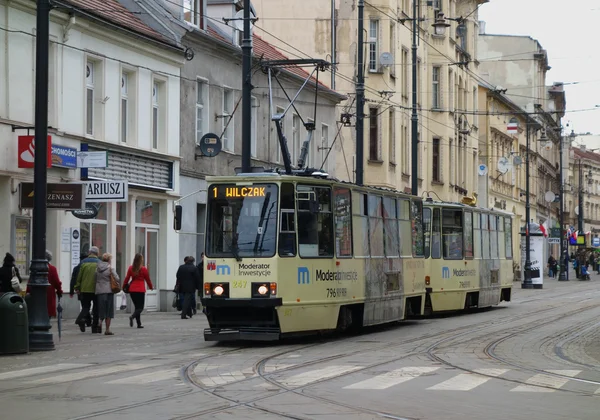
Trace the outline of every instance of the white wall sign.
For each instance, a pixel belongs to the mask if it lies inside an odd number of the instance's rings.
[[[112,180],[110,181],[89,181],[85,182],[87,195],[86,196],[86,202],[128,202],[128,182],[125,180]]]
[[[61,240],[61,251],[63,252],[67,252],[71,251],[71,229],[69,228],[64,228],[62,229]]]
[[[80,264],[80,232],[79,228],[71,228],[71,272],[72,272],[75,267]]]
[[[106,168],[108,165],[108,155],[106,151],[96,151],[92,152],[84,151],[77,151],[77,168]]]

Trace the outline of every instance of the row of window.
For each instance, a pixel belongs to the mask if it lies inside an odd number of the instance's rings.
[[[425,248],[424,255],[428,258],[438,259],[442,258],[447,259],[479,258],[488,259],[512,259],[512,219],[508,217],[480,213],[458,209],[424,208],[423,215],[425,230]]]
[[[102,95],[105,89],[103,85],[103,63],[99,60],[88,59],[86,63],[86,100],[85,125],[86,135],[97,137],[102,136],[102,106],[109,98]],[[119,139],[121,143],[131,143],[135,135],[137,85],[136,74],[133,70],[123,69],[121,73],[120,84]],[[151,128],[151,148],[157,150],[165,143],[167,133],[166,126],[166,108],[167,86],[165,80],[153,78],[151,95],[152,101]]]

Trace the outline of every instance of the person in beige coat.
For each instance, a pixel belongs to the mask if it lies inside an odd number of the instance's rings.
[[[104,319],[106,326],[105,335],[114,335],[110,329],[111,321],[114,317],[114,294],[111,287],[110,275],[111,273],[120,286],[120,279],[114,268],[111,267],[112,254],[106,253],[102,255],[102,261],[98,263],[95,276],[96,280],[96,288],[95,293],[97,298],[100,323],[101,324]]]

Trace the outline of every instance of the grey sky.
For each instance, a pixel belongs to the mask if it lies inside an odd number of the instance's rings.
[[[552,68],[547,74],[547,84],[550,85],[554,82],[565,82],[567,114],[563,120],[563,124],[570,122],[569,128],[581,133],[588,132],[600,134],[600,108],[582,111],[600,105],[600,75],[598,71],[600,59],[596,52],[598,48],[597,43],[599,38],[597,30],[600,13],[600,0],[572,0],[566,3],[548,0],[492,0],[479,8],[479,19],[486,22],[486,34],[504,34],[527,35],[538,40],[549,56],[549,64]],[[567,83],[579,82],[577,85]]]

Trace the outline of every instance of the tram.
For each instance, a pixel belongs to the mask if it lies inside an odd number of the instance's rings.
[[[426,269],[426,292],[425,314],[462,310],[476,307],[481,308],[497,305],[503,301],[510,301],[513,280],[512,229],[512,213],[455,203],[435,202],[430,198],[424,200],[423,214],[424,234],[425,240],[424,253]]]
[[[358,186],[317,175],[300,176],[266,172],[246,174],[229,177],[207,178],[207,214],[203,303],[209,325],[203,334],[207,341],[232,339],[277,340],[282,336],[320,331],[342,330],[403,320],[408,316],[423,315],[425,302],[425,244],[422,217],[422,199],[389,190]]]

